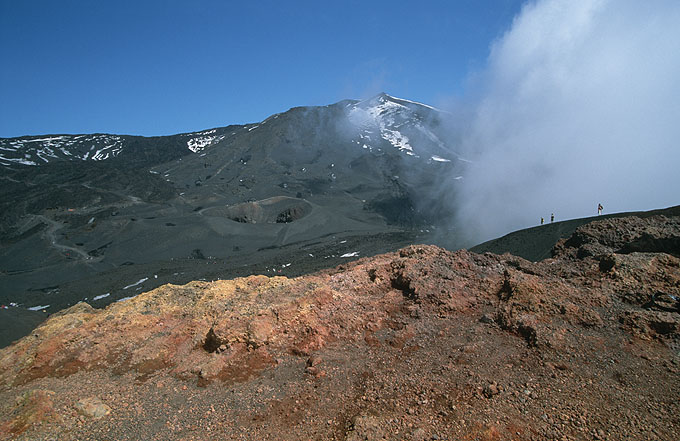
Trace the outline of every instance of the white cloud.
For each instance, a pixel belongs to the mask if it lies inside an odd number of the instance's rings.
[[[487,67],[478,80],[482,85],[473,116],[462,141],[468,155],[473,161],[461,185],[458,220],[471,240],[485,240],[519,228],[536,225],[542,215],[547,219],[553,211],[557,220],[596,214],[597,204],[601,202],[607,212],[650,209],[680,204],[680,25],[680,2],[673,0],[543,0],[525,4],[507,33],[492,45]]]

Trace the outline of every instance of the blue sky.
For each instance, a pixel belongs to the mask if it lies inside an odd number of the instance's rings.
[[[485,66],[491,44],[508,30],[521,7],[521,0],[397,1],[219,1],[215,0],[177,1],[70,1],[0,0],[0,138],[34,134],[99,132],[147,135],[171,134],[237,123],[255,122],[294,106],[330,104],[345,98],[361,98],[383,91],[397,96],[433,104],[462,94],[469,74]]]

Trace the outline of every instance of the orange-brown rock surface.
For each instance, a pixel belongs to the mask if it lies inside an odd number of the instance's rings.
[[[554,257],[536,264],[513,256],[446,251],[433,246],[414,246],[300,278],[254,276],[229,281],[195,282],[182,286],[167,285],[98,311],[83,302],[50,318],[30,335],[0,351],[0,438],[77,440],[198,439],[336,439],[359,440],[400,439],[528,440],[533,439],[679,439],[680,430],[680,266],[678,255],[679,218],[662,216],[646,219],[628,218],[599,221],[580,227],[572,237],[555,245]]]

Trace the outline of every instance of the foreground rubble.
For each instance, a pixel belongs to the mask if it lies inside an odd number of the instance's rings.
[[[24,439],[182,439],[342,439],[352,440],[413,439],[525,440],[534,439],[677,439],[680,434],[680,217],[658,217],[609,219],[588,224],[555,246],[553,258],[534,263],[510,255],[476,254],[464,250],[452,253],[433,246],[414,246],[300,278],[254,276],[227,281],[195,282],[182,286],[167,285],[98,311],[82,303],[53,316],[31,334],[0,352],[0,437]]]

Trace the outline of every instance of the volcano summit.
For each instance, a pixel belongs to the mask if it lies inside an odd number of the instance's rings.
[[[431,232],[447,223],[452,209],[437,202],[442,189],[453,190],[465,164],[442,127],[443,112],[429,106],[383,94],[364,101],[346,100],[327,106],[294,108],[256,123],[160,137],[99,134],[89,135],[50,135],[0,139],[0,164],[4,191],[0,201],[0,255],[1,281],[0,304],[15,304],[52,313],[84,299],[99,307],[167,283],[179,283],[253,274],[298,275],[355,258],[392,250],[410,243],[432,241]]]

